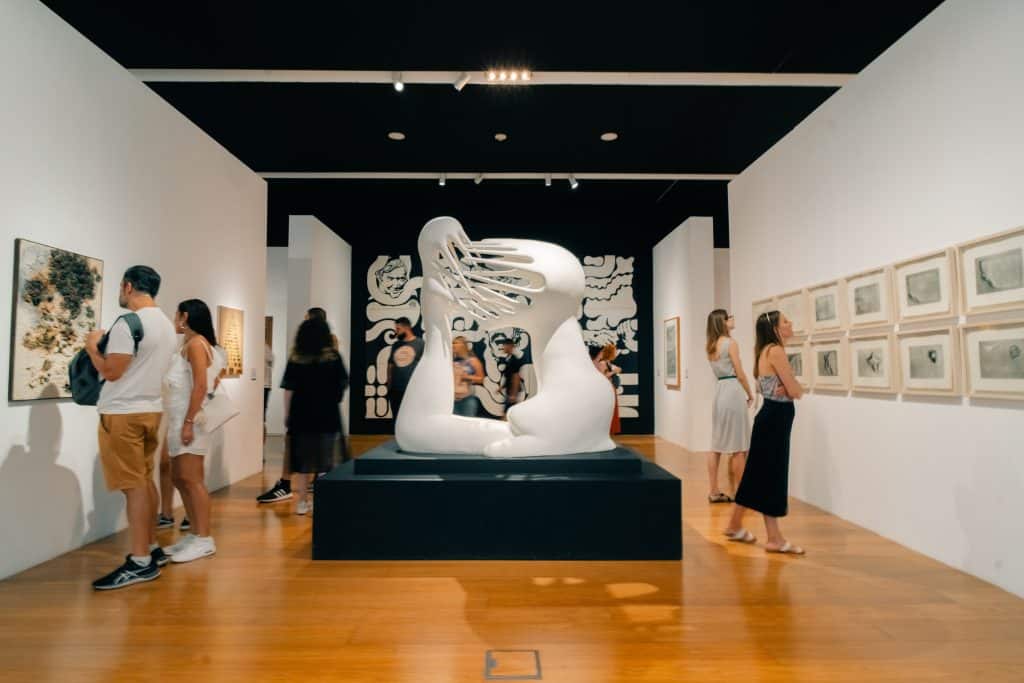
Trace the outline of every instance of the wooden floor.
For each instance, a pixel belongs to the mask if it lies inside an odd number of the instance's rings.
[[[684,562],[311,562],[310,519],[293,515],[289,503],[258,507],[253,498],[274,476],[277,467],[216,494],[214,510],[218,553],[214,558],[165,568],[159,581],[109,593],[94,594],[89,583],[121,562],[127,545],[122,533],[0,582],[0,680],[67,681],[214,680],[218,681],[311,680],[398,682],[481,681],[486,650],[539,650],[543,681],[753,681],[1024,680],[1024,601],[797,501],[783,529],[810,552],[802,559],[766,555],[761,547],[726,543],[720,535],[729,507],[707,505],[703,458],[649,436],[622,439],[684,479]],[[355,438],[356,453],[376,443],[375,437]],[[501,666],[514,666],[513,655],[498,655]],[[174,532],[161,532],[164,544],[175,540]],[[763,538],[763,530],[753,517],[750,526]]]

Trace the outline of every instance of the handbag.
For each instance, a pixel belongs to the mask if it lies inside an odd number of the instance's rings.
[[[241,413],[228,394],[222,383],[218,382],[213,391],[209,393],[201,411],[195,417],[195,423],[202,426],[208,434],[220,428],[227,422]]]
[[[81,349],[74,356],[68,367],[70,387],[73,401],[79,405],[93,406],[97,405],[103,385],[105,381],[99,374],[85,349]],[[127,325],[134,342],[134,355],[138,354],[139,345],[144,336],[144,330],[139,316],[135,313],[128,313],[116,319],[111,328],[119,321],[123,319]],[[109,330],[101,339],[97,346],[100,353],[105,353],[109,338]]]

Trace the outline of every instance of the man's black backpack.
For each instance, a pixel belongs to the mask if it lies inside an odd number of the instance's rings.
[[[82,348],[73,358],[69,366],[69,376],[72,399],[76,404],[81,405],[93,406],[97,405],[101,390],[105,380],[100,377],[87,352]],[[125,320],[134,341],[134,354],[138,353],[139,345],[144,335],[142,323],[138,315],[134,313],[129,313],[120,317],[111,328],[120,320]],[[101,339],[98,344],[98,348],[101,353],[105,352],[109,338],[109,331]]]

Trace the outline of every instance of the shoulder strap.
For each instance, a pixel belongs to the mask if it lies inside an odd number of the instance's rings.
[[[111,330],[119,321],[124,320],[134,341],[134,354],[137,355],[140,343],[145,335],[140,317],[134,311],[121,315],[111,326]],[[107,346],[104,340],[102,351]],[[110,336],[108,331],[107,336]]]

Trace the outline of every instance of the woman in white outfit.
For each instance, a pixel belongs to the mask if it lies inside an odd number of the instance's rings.
[[[210,503],[204,475],[204,457],[211,453],[213,436],[196,423],[196,418],[217,386],[219,376],[225,365],[225,353],[218,347],[209,307],[204,302],[193,298],[179,304],[175,318],[177,332],[184,334],[184,341],[180,351],[175,354],[164,381],[164,410],[168,425],[167,445],[172,464],[172,478],[182,497],[188,518],[191,522],[194,533],[187,534],[181,541],[165,549],[173,562],[187,562],[213,555],[217,549],[210,533]]]
[[[735,325],[734,318],[722,309],[716,309],[708,315],[706,354],[717,379],[713,410],[712,452],[707,455],[707,462],[710,482],[709,503],[732,503],[732,497],[721,491],[718,481],[719,461],[723,453],[730,455],[729,468],[730,492],[734,494],[744,471],[746,456],[750,444],[751,426],[748,410],[753,401],[753,394],[741,364],[738,346],[729,334]]]

